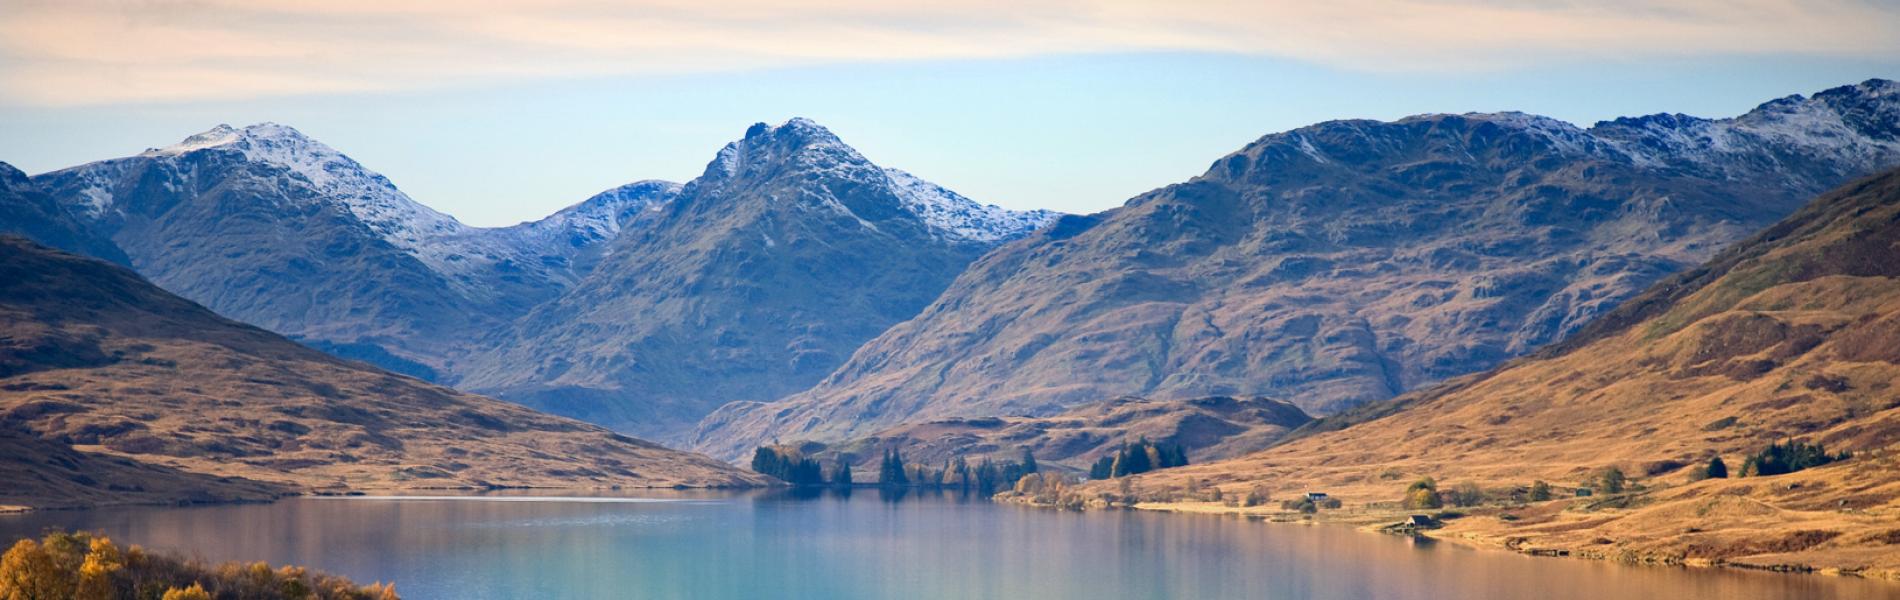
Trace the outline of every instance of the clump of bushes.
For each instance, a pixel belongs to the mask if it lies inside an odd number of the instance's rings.
[[[1459,484],[1446,491],[1441,491],[1435,479],[1431,477],[1423,477],[1408,486],[1400,503],[1403,508],[1412,509],[1438,509],[1447,506],[1477,506],[1483,504],[1489,497],[1477,484],[1468,482]]]
[[[1840,461],[1848,460],[1852,457],[1851,453],[1845,451],[1835,454],[1829,454],[1823,444],[1791,440],[1781,443],[1774,443],[1762,450],[1749,456],[1744,463],[1742,476],[1767,476],[1791,473]]]
[[[1241,506],[1250,507],[1259,506],[1267,504],[1270,500],[1270,493],[1262,486],[1255,486],[1244,496],[1241,502]]]
[[[1589,488],[1594,487],[1597,491],[1607,494],[1616,494],[1628,491],[1629,487],[1629,481],[1625,473],[1619,468],[1614,465],[1600,469],[1592,474],[1591,478],[1584,482],[1583,487]]]
[[[1022,476],[1016,483],[1013,492],[1016,496],[1028,499],[1039,504],[1080,511],[1086,504],[1087,500],[1083,495],[1075,491],[1067,479],[1056,473],[1033,473]]]
[[[1553,496],[1551,487],[1547,482],[1540,480],[1536,480],[1529,489],[1528,497],[1531,502],[1541,502],[1551,500]]]
[[[1455,506],[1466,507],[1477,506],[1484,503],[1486,496],[1482,489],[1473,483],[1466,482],[1453,487],[1449,493],[1441,494],[1441,498],[1446,502]]]
[[[1444,507],[1444,501],[1438,491],[1436,481],[1430,477],[1424,477],[1408,486],[1401,504],[1408,509],[1437,509]]]
[[[1309,496],[1304,496],[1296,500],[1289,500],[1281,502],[1281,508],[1285,510],[1309,514],[1315,513],[1320,510],[1335,510],[1343,508],[1343,502],[1337,498],[1329,497],[1322,498],[1316,501]]]
[[[165,600],[209,600],[214,597],[265,600],[398,600],[393,585],[360,586],[346,579],[293,566],[274,568],[265,563],[226,563],[214,566],[169,555],[151,554],[136,546],[122,550],[108,538],[92,533],[51,533],[38,542],[22,538],[0,557],[0,599],[95,600],[150,598]]]

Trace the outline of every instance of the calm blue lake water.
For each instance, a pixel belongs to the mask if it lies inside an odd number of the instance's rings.
[[[1526,557],[1360,532],[1348,527],[1258,523],[1234,518],[1128,512],[1060,512],[913,493],[899,500],[870,489],[848,496],[794,497],[783,492],[719,495],[680,493],[639,498],[494,496],[431,498],[300,498],[270,504],[177,508],[132,508],[0,516],[0,534],[9,540],[55,527],[102,531],[118,540],[220,560],[239,559],[308,565],[364,581],[395,581],[405,599],[546,598],[840,599],[1035,598],[1471,599],[1475,598],[1741,600],[1780,598],[1900,599],[1900,585],[1835,577],[1615,565],[1596,561]]]

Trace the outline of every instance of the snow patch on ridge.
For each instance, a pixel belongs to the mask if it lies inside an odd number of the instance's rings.
[[[177,144],[147,151],[140,156],[155,158],[177,158],[196,152],[217,150],[238,152],[247,160],[277,166],[303,179],[318,196],[338,202],[385,239],[416,256],[438,271],[455,271],[456,256],[462,249],[429,242],[464,233],[472,229],[449,216],[415,202],[381,175],[368,170],[348,157],[290,127],[272,123],[262,123],[237,129],[225,124],[189,137]]]
[[[893,191],[908,210],[941,235],[958,240],[992,243],[1027,234],[1054,221],[1061,214],[1049,210],[1015,211],[992,205],[980,204],[944,187],[921,179],[900,169],[886,168],[884,172],[891,182]]]
[[[249,162],[277,167],[291,176],[280,180],[306,186],[318,202],[337,202],[384,240],[414,256],[432,270],[456,281],[472,285],[474,274],[490,265],[509,261],[526,268],[538,268],[547,257],[614,238],[623,229],[677,195],[680,185],[668,181],[642,181],[610,189],[540,220],[502,228],[473,227],[412,200],[387,179],[328,146],[286,125],[262,123],[241,128],[221,125],[169,146],[147,150],[139,157],[157,160],[182,160],[201,152],[233,152]],[[118,160],[88,165],[84,180],[105,182],[80,191],[99,213],[105,209],[112,195],[104,186],[119,178]]]

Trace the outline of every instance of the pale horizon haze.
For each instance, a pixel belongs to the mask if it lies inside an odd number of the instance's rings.
[[[1466,2],[1334,3],[1318,8],[1283,2],[1049,2],[1028,6],[967,0],[890,6],[857,0],[806,3],[521,1],[421,2],[0,0],[0,159],[35,174],[169,144],[222,123],[277,122],[297,128],[387,176],[414,199],[474,225],[495,226],[536,219],[607,188],[639,179],[689,180],[751,123],[812,117],[881,165],[904,169],[978,200],[1013,208],[1092,212],[1117,206],[1133,195],[1200,174],[1209,163],[1262,135],[1331,119],[1513,110],[1546,115],[1587,127],[1600,119],[1665,112],[1728,118],[1770,99],[1900,74],[1900,5],[1883,1]]]

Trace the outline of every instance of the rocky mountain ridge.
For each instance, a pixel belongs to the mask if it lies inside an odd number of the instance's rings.
[[[471,357],[456,384],[551,411],[669,439],[683,436],[700,416],[731,400],[770,400],[809,386],[845,359],[855,347],[926,306],[965,265],[998,243],[1027,234],[1054,216],[1046,212],[1021,213],[979,204],[910,175],[872,163],[825,128],[807,119],[794,119],[777,127],[759,123],[717,153],[702,175],[681,188],[676,198],[637,229],[622,233],[592,273],[559,298],[533,309],[487,352]]]
[[[1467,508],[1472,517],[1449,524],[1443,535],[1526,552],[1678,564],[1728,564],[1776,570],[1822,569],[1900,579],[1900,561],[1887,534],[1900,514],[1900,474],[1893,452],[1900,439],[1900,239],[1900,170],[1890,170],[1824,194],[1788,218],[1736,244],[1702,265],[1666,279],[1616,308],[1567,342],[1485,373],[1467,376],[1336,417],[1280,446],[1239,458],[1139,477],[1131,487],[1145,494],[1198,478],[1234,492],[1261,488],[1279,496],[1320,488],[1349,503],[1397,501],[1419,477],[1435,477],[1442,491],[1468,485],[1492,493],[1496,504],[1539,479],[1561,489],[1592,488],[1605,498],[1559,498],[1516,508]],[[1822,445],[1847,460],[1786,474],[1748,472],[1749,456],[1790,440]],[[1613,468],[1630,478],[1625,490],[1602,489],[1599,474]],[[1725,477],[1707,477],[1706,465],[1719,456],[1729,466]]]
[[[222,125],[169,146],[40,175],[30,181],[84,229],[106,240],[124,260],[165,287],[232,317],[272,329],[327,352],[438,382],[470,382],[483,390],[515,393],[528,374],[508,372],[513,364],[475,364],[512,339],[513,322],[567,294],[624,245],[615,242],[633,230],[668,221],[668,209],[685,186],[651,179],[613,188],[540,220],[507,227],[471,227],[411,199],[387,179],[326,145],[284,125],[265,123],[239,128]],[[813,142],[787,166],[798,173],[751,173],[747,179],[822,175],[840,187],[877,187],[889,206],[844,208],[838,215],[900,229],[870,255],[906,253],[905,244],[954,249],[959,258],[931,267],[950,274],[987,247],[1023,235],[1054,217],[1046,211],[1019,212],[983,205],[899,170],[877,167],[813,121],[798,118],[774,130],[796,131]],[[693,190],[710,190],[716,175],[734,175],[774,162],[770,148],[747,148],[745,139],[723,149]],[[854,344],[902,317],[879,308],[868,323],[843,322]],[[855,197],[851,191],[786,189],[789,195]],[[587,299],[604,300],[621,293],[669,293],[612,289],[588,292]],[[734,203],[775,201],[740,193]],[[823,349],[839,356],[849,353],[838,342]],[[941,283],[904,294],[933,295]],[[540,357],[571,362],[584,359],[553,354]],[[692,408],[691,419],[711,408]],[[614,402],[642,403],[625,396]]]
[[[1776,221],[1825,188],[1900,161],[1900,84],[1872,81],[1773,101],[1730,120],[1661,115],[1602,122],[1588,129],[1521,113],[1417,116],[1393,122],[1334,121],[1261,137],[1191,181],[1154,190],[1104,214],[1068,218],[981,258],[922,313],[870,341],[818,386],[778,402],[730,404],[701,423],[695,446],[721,456],[740,456],[763,440],[845,440],[915,419],[1054,414],[1068,406],[1123,394],[1171,398],[1266,393],[1322,414],[1385,399],[1435,381],[1479,371],[1562,338],[1647,286]]]

